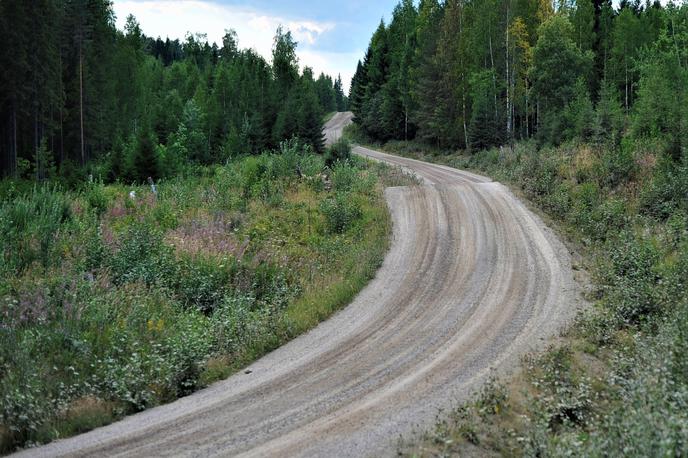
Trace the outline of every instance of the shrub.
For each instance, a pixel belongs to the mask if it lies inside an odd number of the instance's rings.
[[[506,408],[508,399],[506,387],[500,384],[495,378],[491,377],[483,386],[479,394],[476,406],[479,413],[483,418],[494,415],[500,414]]]
[[[185,259],[179,266],[175,288],[183,304],[189,307],[194,307],[205,314],[209,314],[219,305],[230,290],[233,274],[236,269],[234,265],[221,266],[215,261],[200,259]]]
[[[118,284],[137,282],[142,282],[148,285],[168,283],[174,276],[175,267],[172,257],[171,249],[163,244],[161,234],[144,224],[137,224],[126,230],[118,250],[111,255],[110,266],[114,281]]]
[[[334,196],[323,201],[320,208],[325,217],[327,228],[330,233],[344,233],[353,225],[362,214],[362,210],[360,205],[353,196],[345,193],[336,193]]]
[[[666,219],[673,213],[678,210],[688,211],[688,171],[688,161],[682,164],[675,163],[669,159],[663,159],[656,170],[650,183],[643,188],[641,194],[641,207],[644,213],[661,219]]]
[[[342,137],[336,142],[328,148],[325,154],[325,162],[327,166],[331,166],[340,161],[344,161],[348,160],[351,156],[351,146],[349,142],[346,138]]]
[[[332,168],[330,176],[332,183],[332,187],[335,192],[351,192],[359,179],[359,172],[347,162],[337,162]]]
[[[86,200],[89,206],[96,214],[99,218],[107,210],[108,204],[108,198],[104,191],[102,184],[96,183],[91,183],[87,188],[85,193]]]
[[[659,278],[656,272],[656,267],[661,255],[652,241],[634,237],[630,232],[622,232],[616,240],[608,245],[608,254],[611,268],[607,278],[608,294],[604,300],[605,304],[611,308],[621,322],[627,325],[637,324],[648,319],[651,315],[658,312],[657,284]]]
[[[599,182],[600,186],[612,189],[633,179],[637,167],[631,147],[626,146],[618,149],[605,149],[601,156],[601,167],[599,171]]]
[[[362,192],[372,175],[359,172],[354,160],[341,163],[336,187],[348,192],[325,191],[324,158],[293,142],[282,146],[279,153],[245,158],[221,167],[186,167],[187,177],[176,177],[160,185],[157,199],[141,187],[135,200],[126,198],[127,188],[82,182],[80,194],[44,187],[31,190],[32,182],[0,183],[0,250],[3,257],[0,268],[0,453],[66,436],[108,423],[125,414],[178,398],[262,355],[315,324],[311,317],[323,318],[342,305],[372,276],[383,251],[387,213],[381,199]],[[366,237],[335,235],[361,222],[366,222]],[[326,216],[317,210],[320,204],[330,210],[334,235],[324,234]]]
[[[558,169],[554,155],[552,151],[543,151],[525,156],[523,166],[523,172],[520,183],[529,196],[536,198],[549,194],[554,188],[557,178]]]

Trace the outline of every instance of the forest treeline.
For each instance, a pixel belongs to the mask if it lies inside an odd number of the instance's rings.
[[[209,43],[206,36],[189,34],[184,41],[146,37],[133,15],[128,17],[124,30],[117,30],[111,2],[107,0],[9,0],[0,3],[0,175],[42,179],[58,173],[66,177],[83,175],[86,169],[105,180],[141,181],[147,178],[173,174],[189,161],[204,164],[222,161],[232,156],[259,152],[277,146],[281,140],[297,136],[320,152],[323,147],[321,130],[323,114],[347,108],[341,80],[322,75],[316,77],[310,68],[299,69],[295,43],[290,32],[278,28],[274,41],[272,63],[250,49],[239,49],[237,35],[229,29],[220,45]]]
[[[417,7],[412,0],[403,0],[395,9],[390,24],[381,23],[372,38],[364,60],[359,63],[351,88],[350,100],[357,122],[370,137],[377,140],[418,139],[436,146],[477,150],[521,139],[537,138],[542,144],[556,144],[573,139],[591,142],[618,143],[624,135],[658,138],[670,155],[677,158],[688,144],[688,5],[630,2],[625,0],[615,9],[610,0],[563,0],[553,3],[548,0],[421,0]]]

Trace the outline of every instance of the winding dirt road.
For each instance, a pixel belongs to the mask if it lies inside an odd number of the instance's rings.
[[[24,453],[39,456],[346,456],[393,455],[398,437],[433,423],[439,407],[448,407],[449,401],[466,398],[495,370],[504,372],[516,364],[520,355],[541,345],[542,339],[552,336],[575,312],[581,295],[572,275],[568,251],[547,227],[502,185],[470,173],[357,148],[355,153],[404,167],[425,180],[422,186],[387,189],[386,195],[394,224],[392,248],[377,276],[348,307],[320,326],[253,364],[248,375],[243,372],[185,399],[141,413],[95,431]],[[338,113],[326,129],[329,141],[336,139],[352,116]]]

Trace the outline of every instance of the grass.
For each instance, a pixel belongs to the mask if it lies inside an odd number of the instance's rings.
[[[224,166],[200,168],[184,176],[159,183],[157,197],[148,188],[92,183],[77,191],[64,191],[46,184],[32,188],[4,185],[0,205],[0,222],[6,235],[0,243],[0,343],[0,451],[5,453],[83,432],[131,413],[174,400],[225,377],[310,328],[349,302],[376,272],[387,250],[391,222],[382,195],[384,174],[377,166],[355,158],[326,167],[323,159],[292,143],[287,143],[277,153],[243,158]]]
[[[533,143],[517,143],[514,149],[504,148],[468,154],[433,149],[410,142],[394,142],[379,146],[389,152],[481,173],[508,184],[542,211],[579,251],[592,283],[588,296],[594,306],[579,315],[576,324],[557,339],[547,351],[524,358],[519,372],[510,378],[494,381],[469,401],[439,416],[435,428],[401,442],[400,453],[409,456],[681,456],[688,454],[688,330],[688,295],[685,288],[688,271],[688,157],[676,162],[661,153],[662,147],[646,141],[626,139],[619,145],[569,143],[557,148],[540,148]]]

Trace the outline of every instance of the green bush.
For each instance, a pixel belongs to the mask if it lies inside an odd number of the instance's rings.
[[[183,304],[188,307],[194,307],[204,313],[209,314],[222,302],[227,295],[231,293],[232,280],[236,273],[237,267],[234,263],[220,267],[217,262],[201,259],[185,259],[180,263],[178,272],[176,274],[175,290]]]
[[[107,209],[109,202],[108,198],[104,191],[102,184],[98,183],[91,183],[86,189],[85,194],[86,200],[88,204],[90,209],[95,212],[99,218]]]
[[[325,164],[329,167],[340,161],[344,161],[348,160],[351,156],[351,146],[349,142],[346,138],[342,137],[336,142],[328,148],[325,154]]]
[[[348,192],[353,191],[359,179],[359,171],[346,162],[337,162],[332,168],[330,176],[332,183],[332,187],[335,192]]]
[[[688,176],[688,161],[684,160],[684,163],[680,164],[675,163],[671,159],[665,158],[659,164],[650,183],[642,189],[641,196],[641,208],[644,213],[657,218],[666,219],[678,210],[688,211]]]
[[[120,246],[110,257],[109,264],[114,280],[117,284],[137,282],[142,282],[149,285],[169,283],[175,276],[176,267],[172,257],[171,249],[163,243],[161,234],[145,224],[137,224],[127,229],[122,238]]]
[[[600,186],[605,187],[609,189],[613,189],[622,184],[633,180],[636,172],[636,164],[632,148],[628,146],[617,149],[605,149],[601,156],[601,169],[599,172],[599,182]]]
[[[327,229],[331,233],[344,233],[361,217],[362,210],[360,205],[352,195],[344,193],[336,193],[335,196],[323,201],[320,208],[325,217]]]

